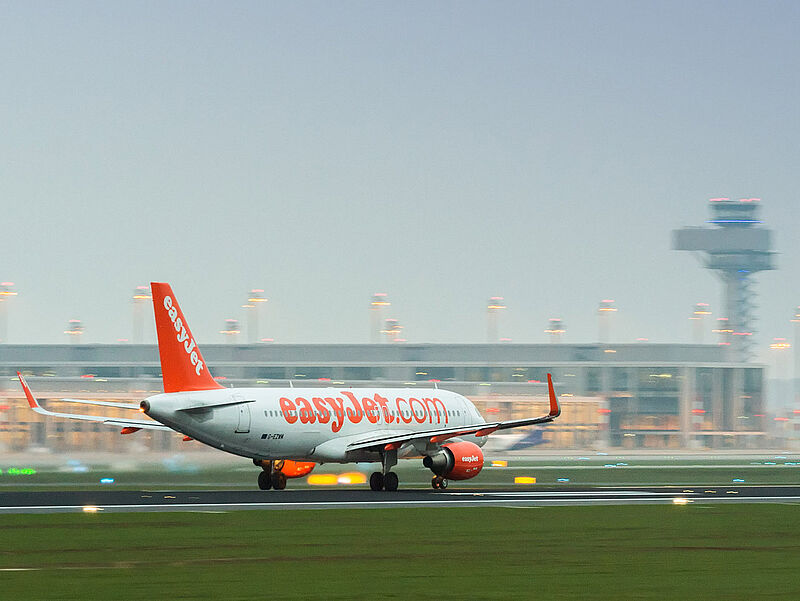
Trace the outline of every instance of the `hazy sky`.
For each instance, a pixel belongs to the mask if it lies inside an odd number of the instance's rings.
[[[0,180],[4,238],[0,279],[16,281],[20,294],[9,308],[11,342],[63,342],[67,319],[83,319],[88,343],[131,337],[131,291],[154,279],[172,283],[199,341],[219,341],[223,318],[242,316],[240,306],[250,287],[264,288],[269,299],[264,334],[283,342],[367,342],[370,294],[385,290],[410,342],[483,341],[486,337],[485,300],[495,294],[507,298],[500,334],[522,342],[544,341],[547,318],[562,316],[572,343],[597,340],[597,301],[614,297],[619,307],[612,338],[622,342],[645,336],[656,342],[691,341],[689,314],[694,302],[707,301],[719,317],[721,284],[688,253],[670,251],[670,229],[706,221],[709,197],[761,197],[764,222],[776,230],[779,270],[758,275],[760,344],[791,333],[789,318],[800,301],[800,209],[796,198],[800,142],[799,2],[633,2],[3,2],[0,7]]]

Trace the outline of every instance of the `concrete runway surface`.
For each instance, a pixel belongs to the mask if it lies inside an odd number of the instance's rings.
[[[407,489],[394,492],[376,492],[360,489],[330,489],[267,491],[202,491],[145,491],[121,490],[0,492],[0,515],[16,513],[61,513],[95,511],[120,512],[271,510],[415,507],[523,507],[580,505],[722,503],[800,503],[800,486],[745,486],[627,487],[568,488],[553,487],[486,489],[450,489],[442,492],[429,489]]]

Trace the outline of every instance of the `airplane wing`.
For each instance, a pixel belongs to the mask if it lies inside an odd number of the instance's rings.
[[[440,443],[454,437],[472,434],[476,436],[487,436],[497,431],[519,427],[550,422],[556,419],[560,414],[560,409],[554,389],[551,374],[547,374],[550,406],[550,412],[545,416],[497,422],[476,424],[467,426],[444,428],[413,432],[407,432],[373,437],[352,443],[347,446],[348,451],[366,450],[383,451],[393,450],[413,441],[420,441],[428,443]]]
[[[108,401],[98,401],[79,399],[62,398],[61,401],[65,402],[112,407],[120,409],[124,409],[140,411],[140,405],[131,403],[123,403]]]
[[[17,372],[19,380],[31,409],[40,414],[55,417],[75,419],[97,422],[116,427],[122,427],[125,434],[134,432],[141,429],[147,429],[172,431],[170,428],[152,420],[145,420],[114,418],[103,416],[87,415],[57,412],[53,412],[43,408],[38,402],[27,383],[21,374]],[[138,405],[100,401],[87,401],[76,399],[62,399],[69,402],[115,407],[125,409],[139,409]]]

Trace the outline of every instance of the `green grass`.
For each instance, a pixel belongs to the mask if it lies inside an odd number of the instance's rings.
[[[89,599],[359,599],[455,599],[706,600],[799,599],[800,583],[795,574],[800,556],[800,507],[793,505],[697,505],[683,506],[644,506],[511,508],[290,511],[246,511],[229,513],[83,514],[0,516],[0,568],[38,567],[44,569],[24,572],[0,572],[0,599],[48,600]]]

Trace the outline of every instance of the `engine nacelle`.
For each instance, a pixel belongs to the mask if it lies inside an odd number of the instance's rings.
[[[437,454],[425,457],[422,464],[438,476],[454,480],[464,480],[472,478],[478,475],[483,468],[484,458],[481,448],[470,442],[465,441],[445,444]]]
[[[296,478],[305,476],[313,470],[316,464],[312,462],[302,462],[290,460],[280,460],[275,462],[275,467],[276,471],[280,471],[287,478]]]

